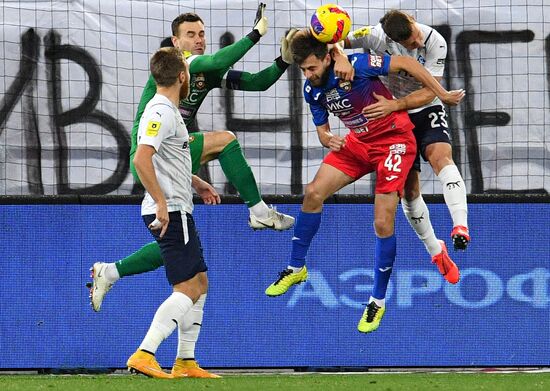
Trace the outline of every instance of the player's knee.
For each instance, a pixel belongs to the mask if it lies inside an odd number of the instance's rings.
[[[377,236],[383,238],[393,235],[394,231],[394,227],[393,220],[388,216],[381,216],[374,219],[374,228]]]
[[[235,140],[236,140],[236,135],[231,131],[226,130],[224,131],[220,131],[219,134],[220,132],[219,138],[220,136],[220,143],[223,144],[224,148],[226,146]]]
[[[418,188],[412,186],[410,187],[406,186],[404,189],[403,193],[403,197],[406,201],[410,202],[414,200],[420,196],[420,192]]]
[[[317,207],[322,206],[325,198],[323,193],[315,183],[311,183],[306,186],[304,198],[304,203],[312,207]]]

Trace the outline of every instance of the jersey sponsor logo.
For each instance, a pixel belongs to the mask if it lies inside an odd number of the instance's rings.
[[[313,98],[316,102],[319,98],[321,94],[321,92],[317,92],[315,96]]]
[[[350,81],[341,80],[340,82],[339,80],[339,88],[343,89],[344,91],[349,92],[351,90],[352,86]]]
[[[327,103],[327,108],[332,112],[336,112],[342,110],[346,110],[352,108],[352,106],[349,100],[350,99],[341,99],[343,100]]]
[[[396,179],[399,177],[396,175],[390,175],[392,176],[387,176],[385,177],[386,181],[391,181]]]
[[[379,268],[380,273],[381,272],[385,272],[391,270],[392,268],[391,266],[387,266],[389,267]]]
[[[199,73],[195,75],[194,81],[194,85],[198,90],[202,90],[206,88],[206,79],[204,75],[204,73]]]
[[[371,32],[371,28],[370,26],[366,26],[352,32],[353,37],[356,38],[360,38],[369,35]]]
[[[443,58],[439,59],[436,62],[437,65],[444,65],[445,63],[445,59]]]
[[[382,66],[382,57],[380,56],[374,55],[370,55],[370,57],[369,61],[370,67],[381,68]]]
[[[150,137],[156,137],[158,134],[159,130],[161,126],[161,123],[157,121],[149,121],[146,128],[146,135]]]

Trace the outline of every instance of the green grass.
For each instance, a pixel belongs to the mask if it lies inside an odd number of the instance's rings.
[[[151,391],[172,390],[249,390],[257,391],[274,390],[280,391],[295,390],[382,390],[386,391],[393,390],[436,390],[440,391],[457,390],[488,390],[509,391],[550,390],[550,373],[516,373],[510,374],[488,373],[419,373],[397,374],[393,373],[381,374],[313,374],[299,375],[227,375],[220,379],[193,379],[161,380],[151,379],[141,376],[113,375],[84,376],[76,375],[0,375],[0,390],[74,390],[79,391],[94,390],[147,390]]]

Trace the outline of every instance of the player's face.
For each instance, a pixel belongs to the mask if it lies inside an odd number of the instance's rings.
[[[398,42],[407,49],[410,50],[418,49],[424,47],[424,35],[416,22],[412,22],[412,31],[411,36],[406,40]]]
[[[173,36],[172,39],[174,46],[181,50],[184,50],[190,52],[195,55],[200,55],[204,54],[206,46],[205,32],[203,23],[199,21],[193,22],[184,22],[179,25],[177,36]]]
[[[300,66],[301,70],[308,81],[315,87],[319,87],[325,84],[328,78],[329,70],[331,62],[330,54],[328,54],[322,59],[318,58],[313,54],[308,57],[305,60]]]

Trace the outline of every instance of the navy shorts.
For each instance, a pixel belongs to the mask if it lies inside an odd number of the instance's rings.
[[[417,113],[409,113],[410,120],[416,126],[413,130],[416,139],[417,147],[417,155],[412,169],[421,172],[420,155],[426,162],[427,160],[425,152],[428,145],[439,142],[443,142],[451,144],[450,133],[448,128],[446,111],[442,106],[437,105],[435,106],[431,106]]]
[[[190,279],[200,272],[208,271],[204,260],[202,248],[192,215],[182,212],[169,212],[169,225],[162,239],[159,238],[160,230],[149,230],[159,245],[164,262],[165,270],[167,278],[170,284],[174,285]],[[155,214],[142,216],[147,227],[156,219]]]

